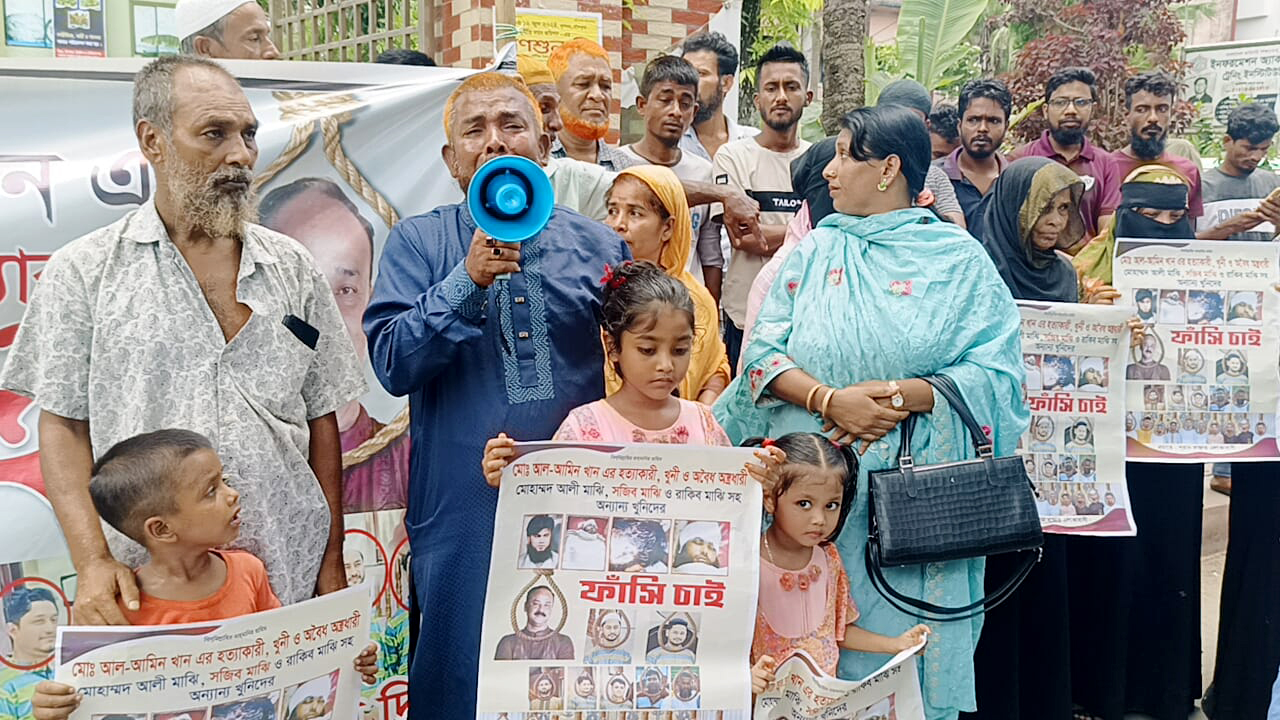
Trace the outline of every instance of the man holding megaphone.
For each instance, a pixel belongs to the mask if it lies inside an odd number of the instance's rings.
[[[387,240],[364,325],[375,374],[391,394],[410,396],[412,447],[407,523],[414,583],[422,613],[422,629],[410,670],[410,713],[417,718],[474,718],[479,642],[497,495],[478,472],[485,441],[501,432],[525,439],[549,438],[572,408],[602,396],[604,360],[596,316],[605,264],[616,265],[631,257],[625,242],[606,226],[552,203],[550,184],[538,164],[550,148],[537,104],[521,80],[496,73],[481,73],[465,79],[446,103],[444,162],[469,198],[399,222]]]

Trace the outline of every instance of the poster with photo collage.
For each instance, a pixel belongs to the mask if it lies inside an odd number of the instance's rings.
[[[1035,490],[1042,527],[1045,532],[1090,535],[1133,536],[1136,532],[1125,482],[1124,465],[1124,387],[1120,374],[1130,342],[1128,322],[1134,312],[1128,307],[1069,303],[1020,303],[1026,396],[1031,413],[1030,426],[1018,445]]]
[[[1218,241],[1166,243],[1120,239],[1117,244],[1114,271],[1115,285],[1146,326],[1144,337],[1132,350],[1125,367],[1127,456],[1130,460],[1167,462],[1254,461],[1279,459],[1275,435],[1278,350],[1276,322],[1280,307],[1274,285],[1280,277],[1275,244]]]
[[[746,449],[675,445],[604,446],[537,443],[517,445],[518,458],[505,470],[501,484],[482,634],[477,717],[487,720],[748,720],[750,703],[748,664],[758,583],[761,489],[744,469],[754,456]]]

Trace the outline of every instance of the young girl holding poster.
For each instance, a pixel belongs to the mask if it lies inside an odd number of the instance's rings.
[[[615,269],[606,269],[601,317],[607,359],[622,379],[621,387],[607,398],[573,409],[555,433],[553,441],[612,443],[656,443],[730,446],[729,440],[707,406],[673,395],[689,370],[691,345],[697,331],[693,303],[686,287],[653,263],[628,261]],[[488,483],[497,487],[503,471],[514,455],[515,440],[502,434],[488,441],[481,467]],[[747,464],[747,472],[766,485],[770,472],[786,458],[776,446],[756,454],[766,466]]]
[[[918,644],[928,633],[928,627],[920,623],[894,638],[857,627],[858,611],[851,598],[849,578],[832,539],[839,535],[856,493],[859,460],[852,446],[835,444],[823,435],[797,431],[774,441],[755,438],[744,443],[784,451],[786,458],[763,502],[773,521],[761,538],[761,566],[759,600],[751,655],[752,695],[760,695],[774,678],[777,666],[798,649],[809,653],[827,675],[835,676],[841,649],[859,652],[895,654]]]

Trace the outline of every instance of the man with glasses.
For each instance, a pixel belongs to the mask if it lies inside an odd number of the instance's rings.
[[[1096,77],[1090,69],[1080,67],[1062,69],[1051,76],[1045,86],[1043,110],[1048,126],[1039,139],[1025,145],[1015,152],[1015,157],[1047,157],[1071,169],[1083,179],[1086,188],[1081,201],[1081,214],[1087,231],[1082,243],[1096,236],[1113,217],[1120,200],[1121,179],[1117,164],[1110,154],[1091,143],[1087,135],[1097,100]]]

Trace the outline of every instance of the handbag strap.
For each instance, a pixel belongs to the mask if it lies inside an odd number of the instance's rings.
[[[1013,592],[1024,582],[1042,555],[1042,548],[1021,552],[1024,556],[1022,564],[997,590],[970,604],[958,607],[939,606],[904,594],[892,587],[884,576],[880,566],[878,549],[874,540],[869,540],[864,551],[864,562],[868,576],[878,593],[899,611],[923,620],[939,622],[948,622],[972,619],[996,607],[1012,596]]]
[[[936,374],[921,378],[935,388],[948,402],[968,429],[975,450],[979,458],[990,457],[993,453],[992,441],[977,421],[964,399],[954,381],[948,375]]]

